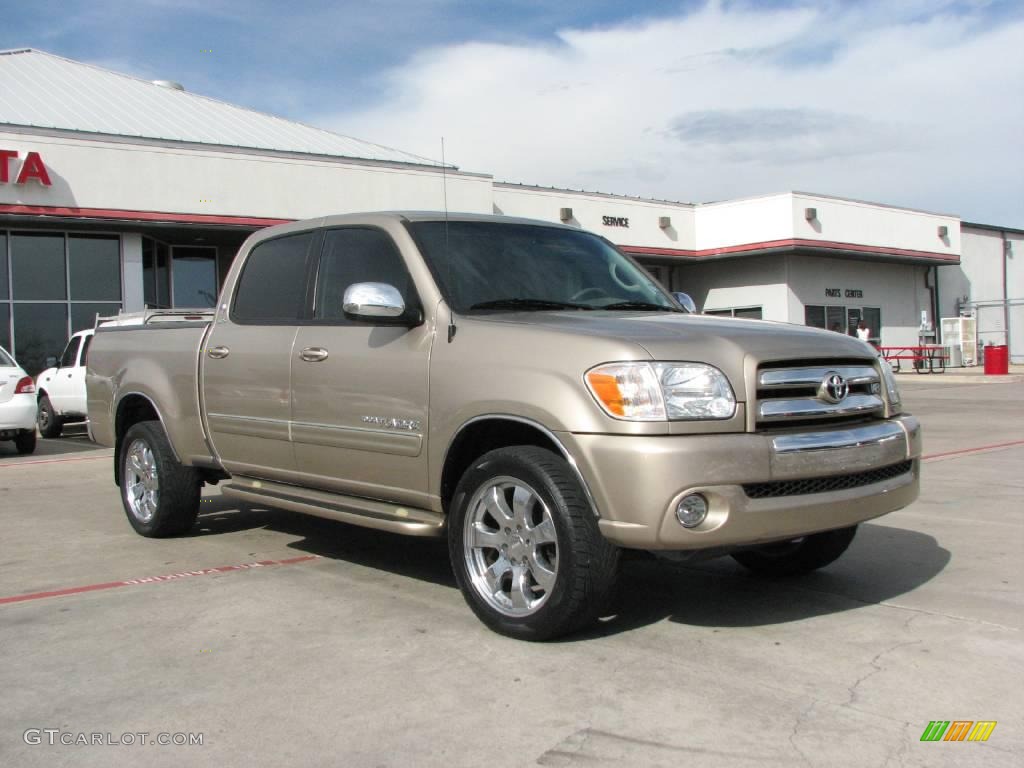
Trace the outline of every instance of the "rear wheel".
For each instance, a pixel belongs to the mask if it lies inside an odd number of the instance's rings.
[[[828,565],[836,560],[848,549],[856,534],[857,526],[845,528],[809,535],[805,537],[733,553],[732,557],[743,566],[757,573],[773,576],[793,576],[808,573]]]
[[[605,540],[598,528],[596,517],[572,471],[562,458],[546,450],[530,446],[497,449],[484,455],[464,474],[453,497],[449,522],[449,547],[452,564],[463,595],[475,614],[494,631],[519,639],[544,640],[571,632],[596,619],[610,594],[617,571],[618,549]]]
[[[35,452],[37,441],[36,433],[34,429],[31,430],[23,430],[15,437],[14,441],[17,452],[21,455],[29,455]]]
[[[129,521],[138,534],[149,537],[165,537],[183,534],[194,525],[198,512],[202,484],[199,474],[194,468],[184,466],[177,461],[161,424],[157,421],[146,421],[133,425],[126,434],[121,444],[120,465],[120,478],[122,502]]]
[[[63,425],[63,421],[60,416],[56,413],[47,395],[43,394],[39,399],[37,409],[37,425],[40,433],[43,437],[48,439],[61,437]]]

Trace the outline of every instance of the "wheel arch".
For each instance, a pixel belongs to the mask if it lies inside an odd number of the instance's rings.
[[[154,402],[147,396],[138,392],[131,392],[124,395],[119,399],[115,414],[114,477],[115,483],[120,487],[121,475],[120,462],[119,458],[122,444],[125,435],[131,427],[140,422],[154,420],[159,421],[166,435],[167,433],[163,417]],[[168,441],[176,460],[180,461],[174,446]]]
[[[519,445],[531,445],[547,449],[566,460],[581,486],[595,516],[600,518],[600,512],[589,487],[574,458],[554,432],[535,421],[523,417],[503,414],[488,414],[474,417],[463,423],[454,434],[446,451],[442,468],[440,490],[443,509],[447,510],[459,480],[475,459],[491,450]]]

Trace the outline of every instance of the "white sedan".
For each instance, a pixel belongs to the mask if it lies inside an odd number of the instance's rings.
[[[34,382],[4,349],[0,346],[0,441],[13,440],[19,454],[32,454],[36,446],[36,432],[35,427],[37,407]]]

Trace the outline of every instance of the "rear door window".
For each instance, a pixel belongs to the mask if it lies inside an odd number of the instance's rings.
[[[250,253],[243,268],[234,297],[232,319],[239,323],[262,324],[298,324],[305,308],[309,252],[315,233],[305,232],[284,236],[258,244]]]

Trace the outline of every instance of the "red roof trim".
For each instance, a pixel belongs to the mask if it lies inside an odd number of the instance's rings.
[[[620,246],[622,250],[632,254],[645,255],[658,255],[688,258],[700,258],[782,248],[811,248],[825,250],[852,251],[890,256],[900,256],[942,261],[959,262],[959,255],[955,254],[838,242],[798,238],[768,241],[716,248],[693,250],[643,247],[639,246]]]
[[[0,214],[28,215],[137,221],[195,224],[211,224],[264,227],[294,221],[289,219],[243,216],[225,216],[221,215],[174,213],[110,209],[102,209],[10,204],[0,204]]]

